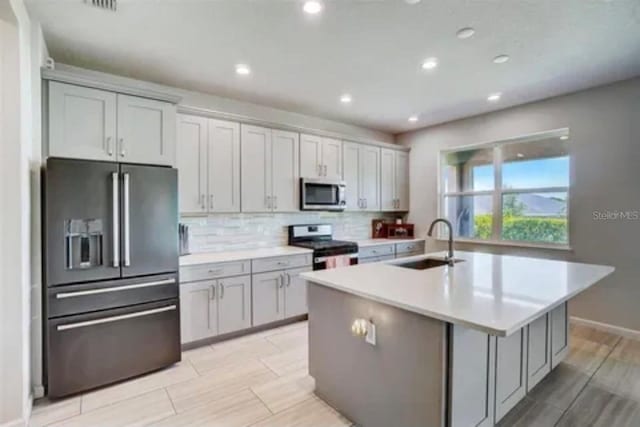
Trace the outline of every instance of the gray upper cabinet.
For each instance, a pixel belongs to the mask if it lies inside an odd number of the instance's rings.
[[[223,334],[245,329],[251,327],[251,276],[243,276],[221,279],[217,281],[218,292],[217,290],[218,333]]]
[[[186,343],[209,338],[217,335],[218,325],[218,321],[216,301],[216,280],[189,283],[180,285],[180,295],[181,337],[181,342]]]
[[[178,115],[177,124],[177,166],[179,173],[179,207],[181,213],[202,213],[207,211],[207,164],[208,124],[206,118],[197,116]]]
[[[299,276],[302,273],[313,270],[309,267],[297,269],[290,269],[285,271],[285,280],[286,284],[284,288],[285,312],[285,317],[292,317],[308,313],[307,292],[307,282]]]
[[[376,211],[380,210],[380,148],[357,143],[343,142],[343,179],[346,183],[346,210],[359,210]]]
[[[241,141],[242,154],[241,159],[241,184],[242,212],[289,212],[298,210],[299,206],[299,139],[297,133],[269,129],[261,127],[246,125],[241,125],[241,132],[242,136]]]
[[[526,327],[511,335],[506,337],[497,337],[496,342],[495,405],[496,423],[513,408],[527,393],[526,386],[527,374],[526,370],[527,362]]]
[[[407,211],[409,208],[409,184],[408,153],[401,151],[389,149],[381,149],[381,209],[384,211]]]
[[[208,177],[208,198],[207,203],[209,212],[230,213],[240,212],[240,127],[238,123],[218,120],[208,119],[208,165],[207,169]]]
[[[118,148],[117,152],[119,161],[146,164],[171,165],[175,164],[176,149],[175,145],[176,107],[170,103],[126,95],[118,94]]]
[[[252,277],[252,297],[253,319],[253,326],[256,326],[284,319],[285,318],[284,305],[284,295],[280,288],[285,285],[285,280],[281,271],[270,272],[255,274]]]
[[[339,140],[312,135],[300,134],[300,176],[307,178],[317,178],[342,179],[342,142]]]
[[[55,82],[49,82],[49,127],[48,140],[50,156],[94,160],[112,161],[116,159],[116,137],[117,95],[111,92]]]
[[[50,156],[93,160],[116,161],[145,164],[170,165],[175,164],[175,142],[176,108],[170,103],[51,81],[49,85],[49,127],[48,150]]]

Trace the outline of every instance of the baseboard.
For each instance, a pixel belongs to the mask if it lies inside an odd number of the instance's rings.
[[[34,385],[33,387],[33,391],[32,391],[34,400],[35,399],[38,399],[44,397],[45,394],[43,385]]]
[[[13,420],[9,422],[2,424],[0,424],[0,427],[25,427],[29,424],[24,419],[20,418],[20,419]]]
[[[626,328],[605,323],[590,320],[573,316],[569,317],[571,322],[576,324],[588,326],[593,328],[625,337],[640,340],[640,331]]]

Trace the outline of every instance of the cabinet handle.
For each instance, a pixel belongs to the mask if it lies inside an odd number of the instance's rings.
[[[277,198],[277,196],[273,196],[273,209],[276,210],[278,209]]]
[[[325,165],[323,166],[324,170],[323,173],[326,178],[327,174],[327,165]]]
[[[221,274],[223,270],[224,269],[209,269],[208,272],[210,274]]]
[[[202,209],[203,210],[207,209],[206,208],[205,201],[205,195],[203,194],[201,194],[199,198],[200,200],[200,205]]]
[[[285,273],[287,277],[287,287],[290,287],[291,283],[291,277],[289,273]]]
[[[120,155],[121,157],[125,157],[126,153],[125,145],[124,142],[124,138],[120,138],[119,140],[120,150]]]
[[[368,204],[367,201],[366,197],[364,200],[363,198],[364,202],[364,208],[366,209]]]
[[[210,200],[210,204],[209,202],[210,208],[210,209],[214,210],[214,196],[212,195],[209,196]]]
[[[106,140],[107,152],[109,156],[113,156],[112,137],[110,137],[110,136],[106,138]]]
[[[284,281],[285,276],[284,273],[282,273],[279,278],[279,288],[283,288],[285,284],[285,279]]]
[[[211,285],[209,289],[210,296],[210,300],[215,300],[216,298],[216,292],[215,285]]]
[[[322,176],[322,166],[323,165],[319,164],[317,166],[317,172],[318,176]]]
[[[265,196],[265,206],[267,209],[271,209],[270,198],[270,196]]]
[[[224,297],[224,293],[225,287],[224,283],[220,283],[220,299],[223,299]]]

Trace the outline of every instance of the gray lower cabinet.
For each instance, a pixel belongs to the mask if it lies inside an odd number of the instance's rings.
[[[245,329],[251,326],[251,276],[240,276],[228,278],[218,280],[217,304],[218,320],[218,333],[223,334]]]
[[[208,281],[193,282],[180,285],[180,306],[181,328],[181,342],[186,343],[200,340],[212,337],[217,335],[218,325],[217,307],[215,298],[216,286],[216,280],[206,280]]]
[[[551,370],[551,348],[550,350],[551,340],[549,314],[545,315],[535,320],[527,326],[527,393],[534,388]]]
[[[253,279],[252,305],[253,309],[253,326],[265,324],[291,317],[308,313],[307,298],[307,282],[301,278],[300,274],[307,271],[311,271],[311,266],[293,269],[281,270],[270,272],[254,274]]]
[[[551,345],[551,366],[553,370],[565,357],[568,353],[569,349],[568,316],[567,307],[567,303],[564,303],[551,311],[549,315],[550,319]]]
[[[379,256],[376,256],[363,258],[359,258],[358,261],[359,264],[364,264],[378,262],[390,260],[393,260],[395,257],[392,255],[383,255]]]
[[[494,425],[494,389],[496,338],[488,334],[472,329],[457,325],[450,325],[449,339],[451,340],[449,360],[450,365],[450,402],[449,411],[450,427],[466,427],[470,426],[487,427]]]
[[[181,340],[183,344],[213,337],[217,335],[224,334],[251,327],[251,277],[247,275],[229,278],[186,283],[180,284],[181,325]]]
[[[527,379],[527,363],[526,328],[522,328],[518,332],[506,337],[497,337],[496,342],[496,372],[495,377],[496,381],[495,388],[495,416],[497,422],[505,415],[526,395],[527,391],[526,383]]]

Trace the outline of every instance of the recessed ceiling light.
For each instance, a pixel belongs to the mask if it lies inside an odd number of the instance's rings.
[[[461,29],[456,33],[457,38],[462,39],[466,39],[472,37],[476,31],[472,28],[470,27],[466,27]]]
[[[352,102],[352,98],[350,94],[343,94],[340,98],[340,102],[346,104],[350,103]]]
[[[430,70],[436,68],[438,64],[438,62],[437,58],[433,57],[429,58],[427,58],[422,64],[422,68],[426,70]]]
[[[504,54],[496,56],[493,60],[493,62],[497,64],[502,64],[507,62],[510,58],[508,55]]]
[[[316,14],[322,11],[323,7],[323,5],[321,1],[315,0],[309,0],[304,2],[303,7],[304,12],[305,12],[309,14]]]
[[[236,72],[237,74],[242,75],[248,75],[252,72],[251,71],[248,65],[244,64],[238,64],[235,66]]]
[[[491,102],[495,102],[499,100],[501,97],[501,93],[493,93],[488,96],[487,100]]]
[[[562,140],[568,140],[569,138],[569,136],[568,135],[564,135],[559,138]]]
[[[413,115],[408,118],[408,121],[413,123],[418,121],[418,117],[419,116]]]

